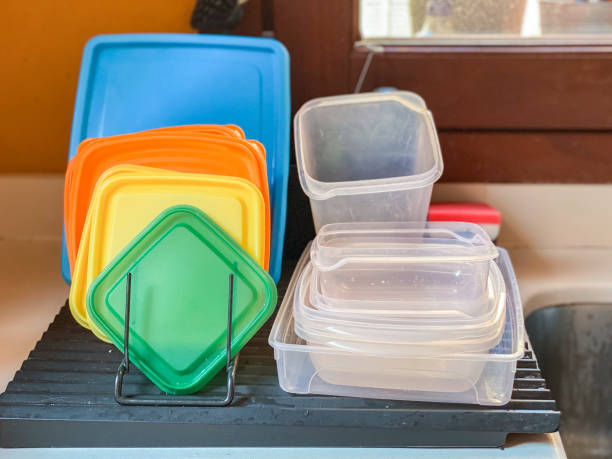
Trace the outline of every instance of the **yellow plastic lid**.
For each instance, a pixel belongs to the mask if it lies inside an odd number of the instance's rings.
[[[241,178],[212,175],[183,173],[134,165],[118,165],[106,171],[96,185],[87,216],[75,266],[69,301],[71,311],[77,322],[93,331],[99,338],[108,341],[105,335],[89,319],[86,309],[86,299],[87,289],[104,268],[134,237],[165,209],[180,204],[192,205],[202,210],[231,236],[263,267],[265,258],[265,208],[263,194],[250,182]]]

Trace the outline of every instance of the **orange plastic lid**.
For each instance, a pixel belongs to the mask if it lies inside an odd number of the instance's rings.
[[[74,158],[69,163],[64,197],[66,237],[69,259],[73,270],[85,219],[95,184],[100,175],[108,168],[118,164],[134,164],[185,172],[213,174],[244,178],[254,183],[261,191],[266,205],[266,220],[269,224],[269,200],[265,159],[253,145],[241,139],[187,132],[176,134],[163,134],[158,132],[151,135],[131,134],[85,141]],[[266,270],[269,256],[269,236],[266,245]]]
[[[160,128],[132,133],[113,136],[90,138],[83,140],[79,145],[104,142],[117,138],[134,137],[156,135],[161,135],[174,134],[181,135],[185,134],[212,135],[217,135],[245,140],[265,159],[265,148],[261,142],[251,139],[246,139],[244,133],[240,127],[236,125],[183,125]]]
[[[185,133],[194,133],[210,135],[217,135],[242,139],[245,138],[243,130],[237,125],[183,125],[179,126],[166,127],[115,136],[111,136],[96,138],[89,138],[82,141],[80,146],[83,146],[107,141],[116,137],[123,138],[129,138],[141,136],[150,133],[160,134]],[[71,198],[71,184],[74,173],[74,169],[70,167],[70,162],[65,177],[64,210],[64,223],[68,220],[66,213],[69,206],[67,200]],[[70,260],[71,270],[73,265],[72,260]]]
[[[96,138],[89,138],[82,141],[80,145],[86,145],[98,143],[101,141],[106,141],[115,137],[123,138],[146,135],[148,133],[159,133],[163,134],[174,133],[195,133],[211,135],[219,135],[227,137],[233,137],[243,139],[245,138],[243,130],[238,125],[183,125],[177,126],[159,128],[146,131],[142,131],[116,136],[111,136]],[[64,212],[68,207],[66,200],[66,191],[70,190],[71,182],[75,171],[69,167],[66,172],[65,181]],[[64,221],[67,221],[66,214],[64,214]],[[67,198],[70,198],[69,193]]]
[[[244,131],[237,125],[206,125],[185,125],[159,128],[150,130],[142,131],[114,136],[110,136],[95,138],[89,138],[82,141],[80,145],[88,145],[108,141],[116,137],[123,138],[130,138],[153,134],[156,135],[179,134],[188,133],[212,135],[217,135],[234,138],[245,139]],[[65,189],[69,188],[74,170],[67,169],[65,183]],[[265,149],[262,144],[256,141],[250,141],[262,154],[265,159]],[[66,201],[63,209],[67,208]],[[63,219],[67,221],[66,214]]]
[[[266,219],[265,269],[268,269],[270,241],[270,207],[265,158],[258,149],[248,142],[241,139],[184,131],[179,134],[165,134],[158,132],[152,135],[132,134],[84,141],[79,147],[77,154],[69,163],[64,197],[66,240],[71,269],[73,270],[86,216],[95,185],[101,174],[109,168],[119,164],[133,164],[184,172],[212,174],[243,178],[252,182],[261,192],[264,198]]]

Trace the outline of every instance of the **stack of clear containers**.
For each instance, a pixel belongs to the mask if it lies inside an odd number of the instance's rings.
[[[310,200],[317,237],[298,265],[270,335],[270,344],[274,347],[281,387],[289,392],[498,405],[509,401],[516,363],[523,350],[522,312],[512,269],[505,253],[498,260],[498,251],[482,228],[468,223],[425,223],[433,185],[442,173],[443,163],[433,118],[422,98],[409,91],[357,94],[311,100],[298,111],[294,120],[297,166],[301,185]]]
[[[522,311],[516,289],[516,282],[506,252],[496,262],[499,252],[479,226],[467,223],[358,223],[331,224],[322,227],[307,254],[302,257],[273,328],[269,341],[275,349],[281,387],[290,392],[498,405],[509,401],[516,362],[523,350]]]

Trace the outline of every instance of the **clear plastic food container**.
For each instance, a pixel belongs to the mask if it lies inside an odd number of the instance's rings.
[[[314,280],[311,284],[311,297],[320,308],[341,312],[353,312],[392,315],[412,315],[418,313],[431,316],[440,315],[447,317],[451,315],[476,317],[485,314],[487,309],[487,286],[490,262],[499,255],[486,232],[480,226],[470,223],[449,222],[405,223],[354,222],[325,225],[318,233],[311,247]]]
[[[499,344],[488,352],[419,357],[392,356],[382,353],[358,353],[321,345],[312,345],[299,338],[294,331],[293,300],[297,281],[309,258],[308,247],[296,268],[271,331],[269,343],[274,348],[280,386],[284,391],[300,394],[319,394],[373,398],[460,403],[472,403],[484,405],[502,405],[508,402],[511,396],[516,362],[524,353],[524,327],[522,307],[514,273],[507,252],[501,248],[498,262],[508,291],[504,334]]]
[[[491,305],[492,314],[487,314],[483,319],[461,320],[455,321],[436,317],[431,319],[422,317],[416,318],[376,316],[360,317],[356,315],[349,316],[344,314],[317,310],[309,300],[309,284],[312,271],[310,262],[303,270],[295,290],[293,307],[295,332],[301,338],[312,344],[322,344],[333,347],[367,353],[372,352],[402,355],[442,354],[464,352],[487,351],[499,343],[504,330],[505,322],[506,290],[501,273],[495,262],[490,270],[490,276],[488,301]]]
[[[294,120],[296,155],[300,182],[305,193],[309,196],[316,230],[328,223],[358,221],[425,221],[433,184],[442,174],[443,164],[433,118],[421,97],[411,92],[399,91],[387,93],[365,93],[313,99],[302,106]]]

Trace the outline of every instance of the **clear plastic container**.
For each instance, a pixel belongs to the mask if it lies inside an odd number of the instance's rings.
[[[274,348],[280,386],[287,392],[301,394],[318,394],[372,398],[459,403],[471,403],[485,405],[503,405],[509,401],[512,391],[516,362],[524,353],[524,327],[522,307],[514,273],[507,252],[501,248],[498,262],[508,291],[504,334],[499,344],[488,352],[480,353],[453,354],[444,356],[412,357],[357,353],[320,345],[309,345],[294,333],[293,300],[297,281],[309,258],[308,246],[296,268],[270,333],[269,343]]]
[[[313,99],[302,106],[294,120],[296,155],[300,182],[305,193],[309,196],[316,230],[328,223],[358,221],[425,221],[433,184],[442,174],[443,165],[439,144],[433,119],[422,98],[411,92],[400,91],[387,93],[365,93]]]
[[[322,344],[332,347],[368,353],[373,351],[397,355],[433,354],[437,355],[449,353],[487,351],[499,343],[504,330],[505,322],[506,290],[501,273],[496,264],[492,262],[488,300],[491,305],[492,314],[488,314],[482,319],[461,320],[455,321],[438,317],[432,319],[423,317],[415,318],[376,316],[363,317],[317,310],[309,301],[309,284],[312,272],[310,263],[304,268],[295,290],[293,307],[295,332],[301,338],[312,344]]]
[[[484,230],[476,224],[453,222],[397,223],[355,222],[325,225],[318,233],[311,247],[314,280],[311,284],[311,296],[318,307],[339,312],[354,312],[393,315],[411,315],[417,312],[428,315],[451,315],[477,317],[485,314],[488,306],[487,289],[490,262],[499,255],[497,250]]]
[[[448,309],[427,310],[416,309],[410,310],[394,309],[390,310],[382,308],[367,308],[360,301],[360,307],[343,309],[324,304],[327,299],[318,292],[316,296],[313,296],[313,289],[309,288],[309,299],[310,305],[322,313],[338,314],[348,320],[370,321],[377,318],[384,317],[386,322],[398,320],[400,323],[403,319],[412,322],[418,321],[432,323],[472,324],[490,321],[498,312],[497,303],[489,300],[485,311],[482,315],[476,316],[467,315],[455,308],[452,303],[445,305]],[[490,275],[487,288],[489,298],[492,294],[493,284],[493,280]],[[314,270],[310,282],[317,282]]]

